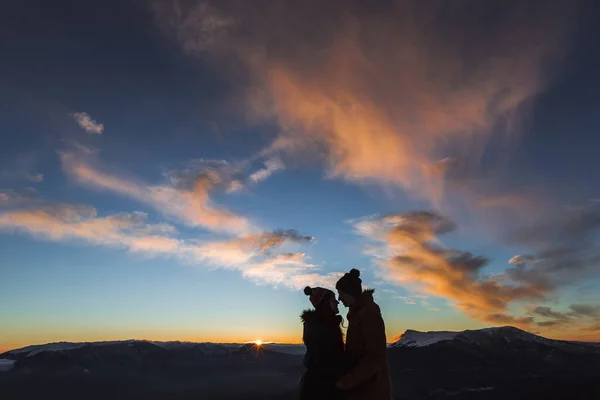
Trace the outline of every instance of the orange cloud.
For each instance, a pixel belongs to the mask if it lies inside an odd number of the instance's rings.
[[[534,200],[531,195],[518,194],[512,193],[505,193],[498,195],[483,195],[477,202],[477,206],[484,208],[499,208],[503,210],[517,210],[528,211],[535,206]]]
[[[528,326],[534,319],[527,317],[517,318],[507,314],[508,305],[516,301],[536,301],[543,300],[547,290],[530,284],[514,285],[496,278],[481,276],[481,271],[488,261],[485,257],[475,256],[469,253],[444,247],[439,241],[438,237],[453,230],[455,226],[453,222],[446,218],[430,212],[413,212],[402,214],[393,214],[358,222],[356,226],[360,233],[375,239],[384,246],[378,253],[382,255],[381,263],[388,277],[398,283],[408,285],[421,292],[450,299],[454,305],[472,317],[489,322]]]
[[[61,159],[63,167],[68,174],[81,183],[106,190],[110,190],[129,197],[151,206],[165,215],[191,226],[199,226],[214,231],[234,233],[244,233],[254,228],[247,219],[221,207],[214,206],[209,196],[214,184],[208,177],[197,177],[192,188],[177,188],[166,185],[150,185],[141,183],[134,180],[121,177],[104,172],[94,167],[74,153],[61,153]]]
[[[94,155],[75,153],[63,151],[60,155],[64,170],[73,178],[85,185],[113,191],[149,205],[164,215],[190,226],[199,226],[214,232],[221,232],[233,234],[232,238],[221,240],[184,240],[158,235],[147,235],[143,234],[150,226],[139,227],[135,232],[108,229],[100,231],[89,228],[101,225],[101,219],[90,216],[77,225],[48,214],[41,215],[39,210],[27,210],[12,214],[5,213],[3,227],[12,226],[18,229],[53,240],[65,240],[71,238],[83,239],[89,242],[106,245],[118,245],[134,251],[171,256],[191,264],[203,263],[221,268],[239,269],[245,276],[257,282],[300,288],[310,284],[322,283],[333,276],[321,274],[316,266],[306,262],[302,253],[273,253],[276,249],[314,241],[313,237],[300,234],[294,230],[276,230],[272,232],[262,232],[247,219],[212,203],[210,195],[213,191],[231,192],[266,179],[275,172],[284,168],[283,164],[275,158],[267,158],[263,168],[246,175],[239,167],[223,161],[197,160],[188,164],[186,168],[166,173],[170,184],[152,185],[105,172],[89,161]],[[7,191],[0,199],[0,203],[21,202],[23,196]],[[57,236],[55,232],[66,232]],[[247,169],[248,165],[241,165]]]
[[[239,237],[227,240],[210,242],[197,242],[184,248],[186,252],[193,254],[196,258],[212,260],[220,265],[231,266],[247,264],[251,262],[255,262],[257,257],[263,258],[269,262],[274,262],[278,259],[284,258],[285,254],[280,254],[272,256],[271,251],[280,247],[287,243],[308,243],[312,241],[313,237],[300,235],[293,230],[278,230],[273,232],[267,232],[252,234],[246,234]],[[314,266],[298,262],[300,260],[294,260],[306,268],[310,268]]]
[[[21,203],[11,203],[22,207],[0,212],[0,231],[22,232],[44,240],[57,241],[83,241],[90,244],[112,247],[150,256],[166,256],[175,258],[187,264],[239,270],[246,277],[260,284],[282,285],[296,289],[312,284],[332,281],[334,275],[323,275],[315,265],[306,262],[303,253],[291,253],[273,254],[278,249],[294,247],[294,244],[310,243],[314,238],[298,234],[295,230],[280,230],[272,232],[245,234],[237,238],[215,241],[184,240],[177,237],[177,231],[173,226],[166,224],[149,224],[146,220],[146,214],[141,212],[122,213],[99,217],[93,207],[39,201],[32,203],[23,198]]]
[[[141,251],[155,253],[166,253],[173,252],[179,247],[179,241],[164,234],[174,232],[174,228],[164,224],[152,225],[145,222],[146,215],[140,212],[116,214],[106,217],[96,217],[96,210],[90,207],[67,205],[56,205],[47,209],[41,208],[29,210],[21,210],[9,211],[0,213],[0,229],[21,231],[41,238],[54,241],[73,240],[84,240],[93,244],[124,248],[131,251]]]
[[[490,5],[485,2],[456,3],[407,1],[369,7],[357,1],[332,2],[306,1],[301,5],[288,2],[269,5],[269,12],[248,3],[198,2],[169,2],[157,0],[152,4],[161,26],[174,35],[186,52],[203,57],[211,55],[226,66],[241,61],[249,72],[251,82],[241,82],[239,87],[249,87],[247,109],[259,121],[277,121],[282,131],[264,154],[301,155],[311,158],[320,154],[328,164],[330,176],[356,181],[398,185],[417,195],[437,202],[442,197],[444,169],[437,162],[448,157],[476,160],[480,158],[493,131],[511,131],[517,118],[530,99],[537,94],[549,77],[547,72],[563,54],[570,9],[555,4],[539,9],[516,3],[495,12],[493,24],[489,20]],[[237,66],[224,71],[240,70]]]
[[[357,232],[375,242],[368,251],[381,264],[385,277],[397,283],[427,294],[448,299],[458,308],[472,318],[495,324],[519,326],[526,329],[541,329],[548,333],[558,331],[570,337],[587,337],[582,332],[593,332],[600,321],[600,306],[587,304],[571,304],[568,311],[557,311],[547,306],[539,305],[550,295],[556,294],[559,289],[579,279],[596,266],[599,258],[593,238],[600,224],[599,216],[589,210],[576,209],[573,214],[559,215],[553,220],[540,221],[519,234],[521,244],[541,246],[537,255],[518,255],[509,260],[510,267],[498,274],[486,276],[482,273],[488,259],[465,252],[445,247],[440,240],[441,235],[454,231],[456,225],[447,218],[432,212],[413,212],[371,217],[355,222]],[[511,306],[525,302],[521,313],[515,313]]]

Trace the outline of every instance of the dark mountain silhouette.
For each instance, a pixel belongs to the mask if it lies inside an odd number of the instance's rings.
[[[259,346],[254,343],[238,344],[195,343],[177,342],[152,342],[144,340],[129,340],[116,342],[70,343],[65,342],[36,346],[30,346],[1,354],[0,358],[15,360],[15,371],[32,371],[38,373],[76,373],[80,372],[100,374],[155,372],[173,371],[183,368],[211,368],[226,367],[235,368],[241,365],[253,364],[258,367],[277,365],[296,364],[298,356],[276,351],[273,347]]]
[[[402,364],[414,367],[422,367],[431,366],[430,362],[434,360],[437,367],[464,366],[472,367],[479,366],[513,365],[520,367],[527,365],[543,367],[560,367],[568,365],[572,367],[597,365],[600,360],[600,344],[555,340],[544,338],[513,327],[502,327],[477,330],[469,330],[461,332],[421,332],[410,330],[406,331],[398,341],[390,345],[390,350],[393,355],[401,354]]]
[[[109,396],[113,398],[168,399],[174,398],[237,399],[293,399],[302,369],[303,346],[272,344],[226,344],[130,340],[115,342],[74,343],[61,342],[18,349],[1,354],[0,359],[15,360],[13,369],[0,373],[0,399],[33,399],[45,394],[62,399],[89,398],[104,399]],[[501,327],[459,332],[422,332],[408,330],[388,349],[395,396],[399,399],[546,399],[600,399],[600,344],[551,340],[511,327]]]
[[[390,345],[389,354],[393,380],[396,384],[396,394],[402,393],[405,398],[426,398],[511,399],[563,398],[600,399],[600,345],[595,343],[570,342],[544,338],[513,327],[501,327],[459,332],[422,332],[407,330],[397,342]]]

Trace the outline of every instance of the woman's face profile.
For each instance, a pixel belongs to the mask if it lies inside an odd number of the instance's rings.
[[[331,295],[329,299],[329,305],[334,314],[338,314],[339,313],[339,309],[338,305],[339,303],[335,297],[334,295]]]

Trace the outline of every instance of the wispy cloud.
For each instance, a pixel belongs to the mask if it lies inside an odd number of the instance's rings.
[[[295,230],[276,230],[272,232],[266,232],[246,234],[239,237],[220,241],[201,243],[201,246],[196,249],[190,248],[190,252],[199,251],[198,257],[207,257],[218,262],[220,265],[232,265],[249,263],[257,257],[267,260],[273,258],[285,257],[285,255],[276,254],[272,255],[272,251],[279,248],[287,243],[297,243],[295,244],[310,243],[313,237],[299,235]]]
[[[104,129],[104,125],[96,121],[88,114],[84,112],[77,112],[69,114],[75,121],[86,133],[91,134],[97,134],[99,135],[103,133]]]
[[[4,158],[1,166],[0,167],[0,180],[4,181],[21,180],[26,180],[35,183],[41,183],[44,179],[44,174],[36,171],[39,167],[39,158],[37,152],[33,151],[22,153],[16,155]]]
[[[276,159],[272,159],[265,161],[265,167],[254,172],[248,177],[249,180],[256,183],[263,181],[267,179],[275,172],[284,169],[284,164],[280,160]]]
[[[211,56],[226,64],[242,61],[252,80],[252,91],[247,93],[248,109],[260,120],[275,121],[281,126],[281,133],[264,153],[287,156],[301,153],[305,157],[322,156],[329,168],[328,175],[355,181],[399,185],[413,193],[435,201],[443,192],[442,180],[449,164],[437,160],[460,157],[478,160],[492,131],[510,131],[526,103],[539,92],[548,78],[546,63],[560,59],[563,54],[569,10],[554,4],[541,10],[515,3],[496,14],[494,27],[490,28],[483,16],[489,6],[483,2],[458,3],[434,2],[425,7],[418,0],[391,3],[366,11],[360,1],[324,2],[317,1],[271,4],[267,14],[253,4],[202,1],[176,2],[155,0],[152,4],[160,24],[175,36],[185,51],[202,57]]]
[[[588,330],[596,324],[600,324],[600,306],[584,304],[571,304],[568,311],[558,311],[546,306],[529,307],[529,314],[534,316],[544,318],[536,323],[540,327],[556,328],[565,329],[573,327],[579,327],[579,329],[584,331]]]
[[[414,305],[416,304],[416,300],[412,297],[408,296],[394,296],[395,299],[399,299],[403,301],[405,305],[406,304],[410,305]]]
[[[26,178],[30,181],[36,183],[41,183],[44,179],[44,174],[41,173],[29,174],[30,173],[26,174]]]
[[[533,223],[513,231],[507,238],[507,242],[531,249],[531,254],[517,255],[509,261],[513,266],[505,271],[505,277],[517,283],[531,284],[548,289],[554,289],[577,281],[593,273],[600,260],[600,247],[595,236],[600,230],[600,214],[591,207],[563,209],[543,219],[539,219]]]
[[[0,190],[0,207],[6,207],[21,206],[25,204],[33,204],[39,201],[37,191],[33,188],[26,188],[19,190]]]
[[[421,293],[417,293],[403,296],[398,294],[396,290],[388,289],[378,289],[378,292],[386,293],[393,299],[402,300],[404,304],[411,305],[416,305],[419,300],[423,306],[429,307],[430,305],[424,299],[428,298],[429,296]],[[385,284],[385,282],[381,282],[380,284]]]
[[[193,52],[201,52],[211,48],[229,33],[229,28],[235,25],[234,19],[226,15],[221,13],[207,1],[197,1],[193,8],[187,7],[179,1],[164,1],[153,1],[152,6],[154,12],[160,15],[167,11],[169,12],[169,20],[157,19],[160,24],[169,24],[173,23],[177,25],[176,38],[180,40],[186,51]]]
[[[88,161],[74,153],[62,152],[61,159],[64,170],[72,177],[83,184],[102,189],[113,191],[151,206],[161,213],[187,225],[203,227],[213,231],[236,233],[244,233],[253,229],[252,224],[245,218],[225,208],[214,205],[210,197],[211,191],[215,190],[221,182],[217,172],[196,175],[193,179],[188,179],[181,176],[173,179],[171,185],[153,185],[108,173],[92,165]]]
[[[295,230],[282,230],[252,234],[246,234],[234,239],[199,241],[179,238],[175,227],[168,224],[154,224],[148,223],[146,214],[142,212],[120,213],[99,217],[95,207],[57,203],[37,199],[33,202],[24,196],[18,197],[11,195],[13,209],[0,211],[0,231],[20,233],[24,233],[43,240],[67,242],[79,242],[125,250],[147,256],[167,256],[177,259],[186,264],[239,270],[246,277],[258,283],[286,286],[297,289],[309,284],[329,282],[337,275],[323,274],[316,266],[306,262],[304,253],[277,253],[277,249],[282,249],[294,244],[310,243],[313,237],[298,234]],[[3,192],[0,201],[0,207],[6,206],[9,195]]]
[[[305,254],[297,251],[298,247],[312,243],[314,238],[291,229],[281,229],[265,232],[244,217],[213,203],[210,195],[216,192],[227,193],[233,182],[240,182],[245,186],[267,179],[274,172],[284,167],[275,160],[265,160],[264,167],[249,173],[254,164],[248,161],[234,164],[225,161],[197,160],[186,164],[184,168],[166,171],[167,182],[160,184],[149,184],[122,174],[107,172],[111,169],[102,165],[96,152],[81,151],[76,146],[74,150],[59,152],[63,168],[70,177],[85,185],[118,193],[150,206],[165,217],[188,226],[205,228],[209,234],[218,234],[216,239],[195,240],[184,238],[173,225],[164,223],[150,224],[142,211],[99,216],[95,207],[53,202],[40,197],[34,188],[0,191],[0,230],[5,232],[24,233],[43,240],[78,242],[121,249],[148,256],[165,256],[174,258],[186,264],[240,270],[245,277],[257,283],[300,288],[308,284],[332,283],[335,275],[322,273],[316,265],[307,261]]]
[[[198,159],[187,162],[184,167],[167,171],[166,175],[171,184],[180,189],[191,190],[199,179],[206,179],[211,182],[213,190],[231,193],[245,190],[252,185],[259,183],[267,179],[275,172],[284,169],[284,164],[279,160],[274,158],[265,160],[262,168],[250,172],[252,164],[251,161],[246,160],[235,163],[231,163],[224,160],[216,160]]]
[[[115,192],[149,205],[164,215],[189,226],[202,227],[212,231],[231,233],[245,233],[259,230],[251,221],[237,213],[215,204],[211,198],[212,193],[228,193],[240,191],[267,179],[275,172],[285,167],[277,158],[264,161],[264,167],[249,173],[251,163],[247,161],[232,163],[222,160],[214,160],[198,159],[187,162],[184,167],[165,171],[167,182],[162,184],[149,184],[122,174],[109,173],[102,165],[95,155],[78,151],[63,151],[60,155],[63,168],[68,175],[84,185]]]
[[[123,248],[133,251],[170,252],[177,248],[178,241],[163,234],[173,232],[174,228],[162,224],[154,225],[145,223],[146,215],[140,212],[116,214],[104,217],[98,217],[94,207],[60,204],[53,204],[38,208],[0,212],[0,228],[4,230],[13,230],[27,233],[40,238],[54,241],[83,240],[92,244]]]
[[[287,286],[300,289],[308,285],[315,286],[334,287],[336,281],[343,275],[340,273],[330,273],[326,274],[320,273],[316,266],[307,262],[305,253],[286,253],[276,255],[261,262],[251,264],[244,272],[244,276],[252,280],[265,281],[283,286]]]

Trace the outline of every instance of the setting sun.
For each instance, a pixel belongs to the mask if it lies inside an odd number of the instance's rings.
[[[262,340],[255,340],[254,342],[257,346],[261,346],[263,344]]]

